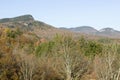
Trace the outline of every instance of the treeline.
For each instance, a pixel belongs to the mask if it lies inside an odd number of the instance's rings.
[[[43,38],[39,37],[31,32],[23,32],[18,28],[11,29],[9,28],[0,28],[0,80],[120,80],[120,64],[119,60],[120,52],[120,46],[119,41],[114,40],[105,38],[101,39],[94,40],[94,39],[91,40],[82,36],[79,38],[75,39],[73,34],[68,34],[60,35],[62,34],[57,34],[51,39]]]

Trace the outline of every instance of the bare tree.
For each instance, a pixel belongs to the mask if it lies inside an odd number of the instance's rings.
[[[33,80],[33,75],[35,71],[36,62],[35,59],[36,61],[35,56],[32,55],[20,54],[20,62],[19,67],[20,65],[21,75],[20,80]]]
[[[75,45],[73,41],[72,43],[72,38],[71,41],[68,37],[68,39],[62,39],[65,40],[65,43],[62,44],[62,46],[61,50],[63,54],[62,54],[61,58],[63,61],[62,65],[63,64],[61,71],[62,70],[63,70],[63,74],[64,72],[66,78],[64,79],[69,80],[80,80],[81,78],[84,74],[85,72],[86,74],[88,67],[89,63],[86,59],[85,61],[85,57],[77,50],[79,49],[75,49],[74,46]]]
[[[106,49],[104,52],[106,53],[103,53],[103,56],[100,56],[96,57],[95,62],[95,71],[97,75],[98,80],[120,80],[120,65],[119,67],[120,64],[118,60],[117,59],[117,50],[116,45],[111,45],[111,48],[110,49]],[[115,67],[118,66],[117,68]]]

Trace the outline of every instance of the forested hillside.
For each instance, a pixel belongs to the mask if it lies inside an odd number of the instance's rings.
[[[35,34],[31,32],[31,33],[21,31],[19,28],[0,28],[0,80],[118,80],[120,79],[119,74],[120,76],[119,68],[120,70],[120,64],[119,60],[120,52],[120,47],[119,40],[115,40],[106,38],[101,38],[96,40],[92,39],[93,40],[83,37],[85,36],[81,36],[75,40],[74,35],[70,34],[57,34],[52,38],[50,39],[46,37],[44,38],[39,36],[39,37]]]

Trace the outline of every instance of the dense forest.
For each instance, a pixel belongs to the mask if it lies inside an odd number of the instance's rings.
[[[119,39],[100,38],[98,39],[90,39],[83,36],[80,36],[76,38],[71,34],[65,34],[67,33],[61,34],[55,34],[54,37],[49,38],[45,37],[41,37],[42,35],[37,36],[37,35],[31,32],[24,32],[18,28],[9,28],[5,27],[5,28],[1,27],[0,30],[0,80],[120,80],[120,63],[119,59],[120,55],[120,48]]]

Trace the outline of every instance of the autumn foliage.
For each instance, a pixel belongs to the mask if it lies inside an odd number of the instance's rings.
[[[31,32],[24,32],[22,31],[18,28],[2,28],[1,26],[0,31],[0,80],[120,80],[120,64],[119,59],[120,53],[119,55],[120,43],[115,40],[113,40],[109,39],[113,42],[112,43],[108,40],[105,42],[105,39],[91,40],[86,38],[82,36],[76,39],[73,34],[67,34],[61,35],[63,34],[57,34],[53,37],[50,39],[46,37],[38,37],[35,33]]]

